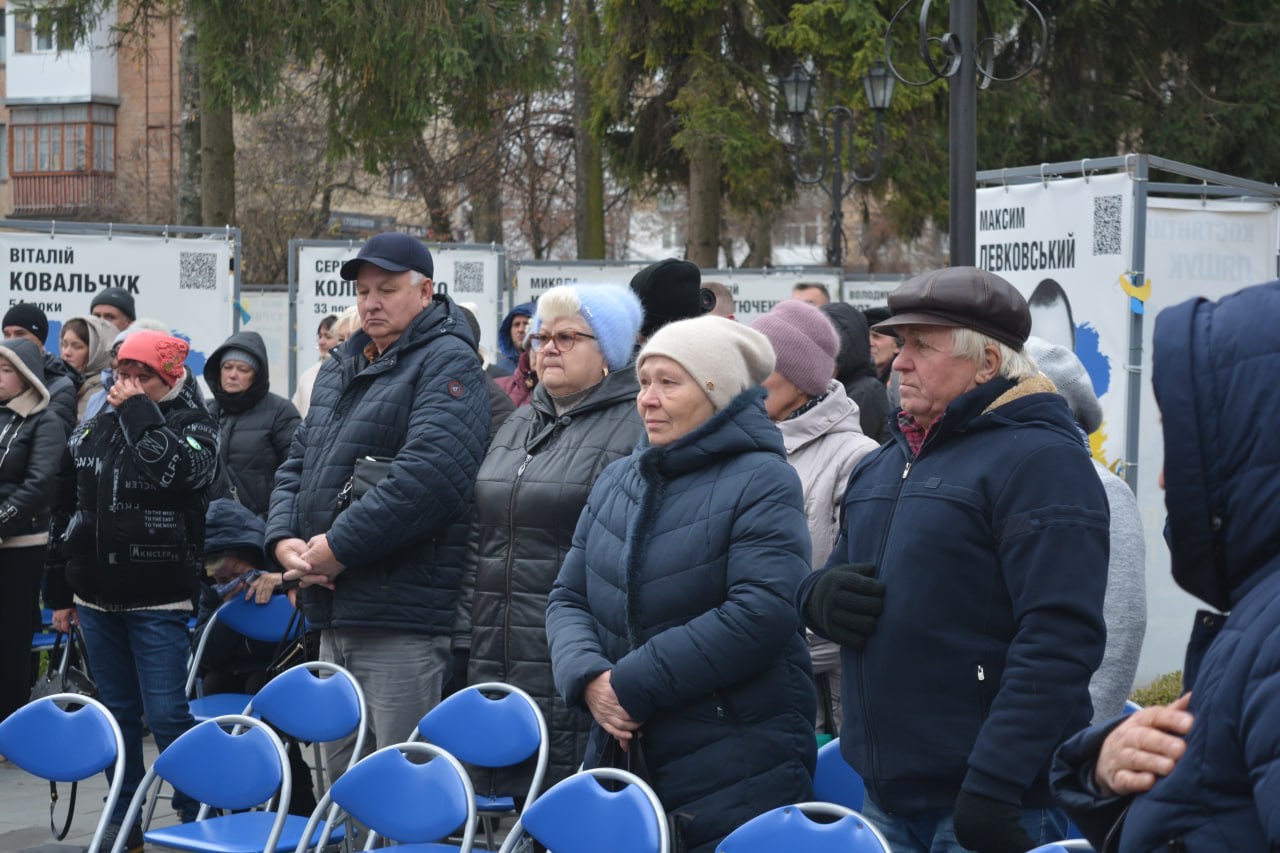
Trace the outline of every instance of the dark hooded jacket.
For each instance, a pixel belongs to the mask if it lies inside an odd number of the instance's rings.
[[[287,457],[294,433],[301,418],[291,402],[269,391],[269,365],[265,343],[256,331],[234,333],[206,359],[203,376],[213,396],[208,409],[218,423],[220,434],[220,471],[213,497],[237,500],[257,515],[265,517],[268,508],[276,470]],[[232,349],[244,350],[257,358],[260,365],[248,390],[233,394],[221,388],[221,364],[225,353]]]
[[[189,374],[158,403],[142,394],[129,398],[118,409],[98,415],[75,429],[69,438],[60,473],[50,529],[50,555],[45,584],[45,603],[56,610],[73,606],[73,594],[92,605],[108,610],[130,610],[192,600],[201,566],[208,492],[217,474],[218,432]]]
[[[0,548],[40,546],[47,542],[50,511],[66,438],[66,428],[61,418],[49,409],[49,394],[43,383],[44,376],[40,350],[35,344],[23,339],[4,340],[0,353],[25,379],[29,388],[0,405]]]
[[[452,632],[465,551],[466,525],[456,523],[470,517],[475,477],[486,446],[490,419],[488,391],[467,321],[450,298],[439,293],[387,350],[379,355],[363,329],[332,351],[317,376],[308,416],[298,430],[287,461],[279,468],[267,525],[266,554],[273,555],[277,542],[290,538],[308,539],[324,532],[335,558],[346,566],[333,591],[314,586],[303,590],[304,610],[312,626],[320,628],[372,628],[447,636]],[[387,476],[348,507],[339,511],[338,494],[350,479],[357,459],[368,456],[392,460]]]
[[[633,365],[607,375],[583,401],[559,416],[545,387],[535,389],[532,404],[518,409],[494,439],[477,478],[476,507],[454,641],[455,650],[470,649],[469,682],[506,681],[521,687],[537,699],[550,729],[551,764],[544,785],[549,786],[573,773],[582,760],[591,717],[566,706],[555,690],[545,632],[547,598],[572,540],[573,529],[597,477],[608,464],[631,453],[645,432],[635,404],[638,385]],[[476,776],[477,790],[521,795],[528,786],[531,768]]]
[[[517,316],[524,316],[532,319],[537,306],[533,301],[519,304],[512,308],[504,318],[499,328],[498,335],[498,342],[499,356],[495,363],[506,375],[511,375],[515,372],[520,353],[516,347],[511,335],[511,326],[513,319]]]
[[[864,434],[882,444],[889,438],[888,424],[889,402],[885,384],[878,378],[874,363],[870,358],[869,330],[863,313],[849,304],[832,302],[820,308],[839,333],[841,345],[836,361],[836,378],[844,387],[847,395],[858,407],[861,427]]]
[[[952,400],[915,456],[897,423],[891,424],[894,439],[865,457],[851,476],[844,498],[843,529],[827,565],[870,563],[885,586],[884,606],[863,652],[841,648],[844,719],[840,736],[841,754],[863,777],[869,798],[892,813],[907,814],[952,806],[961,790],[1031,809],[1049,806],[1048,767],[1056,746],[1092,720],[1089,680],[1102,658],[1105,630],[1102,612],[1109,547],[1108,509],[1104,489],[1080,441],[1071,412],[1050,381],[1038,375],[1015,382],[999,376]],[[823,570],[806,577],[798,599],[802,612]],[[909,672],[914,689],[892,689]]]
[[[1101,798],[1091,782],[1102,742],[1120,720],[1093,727],[1064,744],[1053,767],[1055,795],[1098,849],[1115,821],[1128,809],[1114,849],[1121,851],[1280,851],[1280,522],[1280,446],[1269,426],[1280,410],[1280,327],[1265,318],[1280,318],[1280,280],[1240,291],[1215,303],[1199,297],[1162,312],[1154,326],[1153,385],[1163,421],[1165,491],[1173,577],[1182,588],[1229,616],[1200,611],[1184,671],[1194,721],[1175,769],[1141,796]]]
[[[607,467],[592,489],[548,604],[547,629],[556,686],[568,705],[585,711],[585,686],[606,670],[622,707],[643,726],[639,741],[654,789],[668,812],[692,816],[681,821],[683,837],[691,852],[710,851],[731,830],[768,809],[810,799],[817,750],[813,724],[816,708],[809,657],[792,601],[800,580],[810,572],[810,550],[800,480],[787,461],[781,436],[764,411],[762,389],[750,389],[690,433],[657,448],[644,441],[633,454]],[[603,762],[608,736],[594,724],[584,764],[590,768]]]

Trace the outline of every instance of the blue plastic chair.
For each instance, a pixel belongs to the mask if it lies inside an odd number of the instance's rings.
[[[249,694],[225,693],[206,696],[198,695],[198,671],[207,642],[215,624],[219,623],[244,636],[261,642],[276,643],[281,641],[293,618],[295,609],[286,595],[274,595],[266,604],[260,605],[238,595],[218,608],[205,626],[191,660],[185,691],[193,718],[198,722],[229,714],[240,714],[253,697]]]
[[[440,746],[462,761],[481,768],[499,768],[517,765],[536,754],[534,773],[525,796],[525,809],[539,797],[548,761],[548,729],[539,707],[528,693],[508,683],[488,682],[471,686],[452,695],[441,702],[421,719],[409,741],[421,739]],[[517,813],[513,797],[478,792],[476,806],[484,822],[487,847],[493,849],[493,818]],[[485,692],[502,694],[496,699],[486,697]]]
[[[1028,853],[1093,853],[1094,849],[1085,839],[1069,839],[1064,841],[1048,843],[1035,848]]]
[[[424,853],[428,851],[458,851],[470,853],[474,838],[476,813],[474,794],[468,775],[460,762],[446,751],[432,744],[417,742],[388,746],[359,761],[340,777],[320,800],[306,825],[302,838],[313,837],[317,827],[335,805],[371,830],[363,849],[371,850],[380,836],[401,843],[394,849],[408,853]],[[435,842],[460,828],[464,828],[461,846]],[[425,763],[412,763],[410,756],[431,758]],[[305,853],[306,843],[300,840],[294,853]]]
[[[556,853],[597,853],[606,849],[612,853],[669,853],[670,841],[665,810],[653,790],[640,778],[626,771],[612,768],[593,768],[573,775],[550,788],[534,803],[527,805],[501,847],[499,853],[515,853],[526,834]],[[599,780],[625,783],[626,787],[615,791],[607,790]]]
[[[849,765],[840,752],[840,740],[836,738],[821,747],[817,754],[817,762],[814,779],[814,795],[816,800],[842,805],[855,811],[862,810],[865,797],[865,785],[860,775]]]
[[[246,716],[257,716],[299,742],[311,742],[314,747],[317,792],[326,790],[328,781],[323,772],[324,764],[320,751],[320,745],[355,734],[355,745],[346,769],[350,769],[363,751],[367,714],[366,700],[358,680],[347,670],[338,664],[322,661],[307,661],[290,668],[269,681],[242,711]],[[284,850],[295,847],[303,836],[306,819],[296,815],[289,815],[279,843]],[[336,818],[336,809],[318,837],[329,839],[329,843],[341,842],[350,829],[332,828]]]
[[[78,782],[89,778],[113,765],[112,780],[102,812],[86,853],[98,853],[103,833],[119,798],[124,779],[124,749],[122,733],[108,709],[97,701],[79,694],[62,693],[44,697],[19,708],[0,724],[0,752],[18,767],[35,776],[54,782]]]
[[[126,814],[113,853],[119,853],[152,788],[163,780],[202,804],[200,820],[152,830],[144,826],[143,838],[148,844],[201,853],[260,853],[274,851],[285,825],[291,792],[291,781],[287,755],[281,740],[265,722],[239,714],[222,716],[200,723],[180,736],[161,753],[142,780]],[[206,806],[232,813],[209,817]],[[276,806],[263,811],[244,811],[265,804]]]
[[[891,848],[879,830],[854,810],[832,803],[811,802],[780,807],[753,818],[726,837],[716,849],[716,853],[774,853],[786,850],[802,850],[808,853],[891,853]],[[811,819],[810,815],[823,815],[838,818],[833,822],[820,823]]]
[[[1128,715],[1142,709],[1144,707],[1131,700],[1126,700],[1123,707],[1122,715]]]

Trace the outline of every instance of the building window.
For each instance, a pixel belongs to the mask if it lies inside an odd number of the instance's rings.
[[[4,10],[0,8],[0,64],[4,63],[7,57],[7,23],[8,15],[4,14]]]
[[[412,170],[400,163],[393,163],[389,170],[388,192],[390,196],[397,198],[410,198],[414,196],[414,182]]]
[[[115,172],[115,107],[101,104],[11,107],[13,167],[13,175],[33,173],[82,173],[91,170],[95,173],[106,174]]]
[[[7,128],[3,125],[0,125],[0,181],[7,180],[9,175],[8,164],[8,137],[6,132]],[[0,19],[4,19],[1,14]]]
[[[15,13],[15,54],[46,53],[71,50],[74,46],[53,33],[40,35],[37,31],[39,19],[39,11],[31,11],[27,13]]]

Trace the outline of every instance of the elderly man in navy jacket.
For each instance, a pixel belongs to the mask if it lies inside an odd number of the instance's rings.
[[[267,548],[290,579],[300,581],[307,620],[321,629],[321,657],[347,667],[362,681],[369,709],[369,749],[402,741],[439,698],[447,667],[466,525],[454,524],[467,516],[489,428],[489,399],[470,328],[462,310],[446,296],[432,294],[433,261],[427,247],[404,234],[386,233],[372,237],[340,273],[355,282],[362,329],[331,352],[315,383],[308,416],[295,435],[288,458],[277,474],[268,520]],[[344,768],[354,739],[330,752],[330,768]]]
[[[889,442],[864,460],[851,477],[844,500],[844,528],[826,568],[807,577],[797,595],[801,616],[813,630],[841,644],[845,717],[841,733],[842,753],[867,783],[866,813],[898,851],[1017,853],[1064,836],[1066,818],[1053,807],[1047,783],[1049,761],[1061,741],[1090,722],[1089,678],[1102,658],[1105,631],[1102,613],[1108,558],[1108,506],[1065,401],[1022,350],[1031,326],[1027,302],[1007,281],[977,268],[949,268],[916,276],[889,295],[891,318],[876,325],[900,335],[904,343],[893,367],[901,374],[901,401]]]

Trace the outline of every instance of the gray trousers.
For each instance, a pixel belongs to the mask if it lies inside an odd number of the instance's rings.
[[[320,658],[344,666],[357,678],[364,692],[368,714],[362,758],[379,748],[405,741],[414,731],[420,719],[439,702],[450,659],[450,637],[375,629],[338,628],[321,631]],[[325,745],[325,755],[331,785],[348,767],[355,745],[353,736]]]

